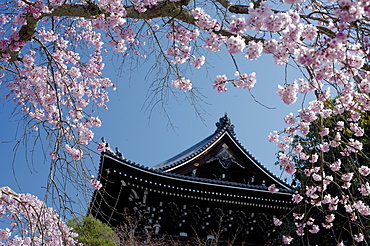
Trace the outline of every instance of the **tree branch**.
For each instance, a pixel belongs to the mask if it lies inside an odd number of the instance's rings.
[[[249,6],[243,5],[238,5],[232,4],[232,2],[228,0],[217,0],[224,8],[233,13],[238,14],[248,14],[249,10]]]
[[[10,46],[25,42],[25,43],[33,39],[33,36],[37,29],[38,22],[43,18],[48,17],[74,17],[91,18],[103,14],[110,17],[110,13],[104,10],[101,5],[89,2],[86,4],[68,4],[66,3],[59,6],[51,6],[51,13],[44,13],[38,19],[34,18],[32,14],[27,14],[26,19],[28,23],[22,26],[19,32],[19,40],[11,42]],[[135,10],[134,6],[125,6],[126,12],[127,10],[126,18],[139,19],[151,19],[163,17],[170,17],[192,25],[196,26],[196,21],[190,10],[183,8],[189,4],[189,0],[184,0],[177,2],[172,2],[164,0],[159,2],[157,6],[148,7],[146,12],[139,12]],[[222,6],[232,13],[247,14],[248,12],[248,6],[244,5],[234,5],[228,0],[217,0]],[[317,26],[319,32],[324,34],[332,38],[334,38],[336,34],[328,28]],[[22,45],[17,52],[8,50],[0,52],[1,53],[8,53],[10,56],[10,62],[17,60],[19,52],[22,48]],[[228,37],[237,35],[228,30],[227,28],[222,28],[220,31],[210,30],[217,34],[219,34]],[[251,40],[259,41],[265,41],[261,39],[245,34],[242,37],[244,38],[247,45]],[[365,65],[362,69],[370,71],[370,65]],[[304,16],[306,18],[310,17]]]
[[[51,13],[44,13],[38,18],[34,18],[32,14],[27,14],[26,19],[28,23],[22,26],[19,32],[19,40],[11,42],[10,46],[21,42],[27,42],[33,39],[33,36],[37,29],[38,22],[43,18],[48,17],[75,17],[92,18],[93,16],[97,16],[101,14],[110,15],[110,13],[106,11],[99,5],[95,3],[79,4],[68,4],[66,3],[59,6],[51,6]],[[190,11],[184,9],[183,6],[189,4],[189,0],[183,0],[178,2],[161,1],[157,5],[147,9],[147,11],[141,13],[135,10],[133,6],[125,6],[127,13],[126,18],[145,19],[151,19],[161,17],[172,17],[193,25],[195,25],[195,20]],[[8,50],[0,53],[8,53],[10,56],[10,62],[14,61],[18,59],[18,55],[22,47],[22,45],[18,51],[12,51]]]

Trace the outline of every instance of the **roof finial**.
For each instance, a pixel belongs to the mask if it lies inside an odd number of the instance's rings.
[[[116,152],[116,156],[120,158],[120,159],[124,159],[123,155],[120,151],[118,147],[115,148]]]
[[[109,145],[109,142],[108,144],[103,136],[101,139],[102,143],[104,146],[105,147],[103,152],[111,154],[114,154]]]
[[[234,129],[234,125],[232,125],[230,119],[227,115],[227,112],[225,112],[224,116],[219,119],[219,122],[216,123],[216,128],[217,126],[216,132],[220,132],[221,131],[225,128],[232,134],[235,135]]]

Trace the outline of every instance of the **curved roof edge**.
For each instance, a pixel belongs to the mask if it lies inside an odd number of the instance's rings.
[[[125,158],[119,157],[111,151],[102,152],[102,158],[104,154],[107,158],[113,159],[123,165],[126,165],[133,168],[140,170],[144,172],[175,179],[179,178],[186,181],[193,182],[207,183],[209,184],[234,187],[264,191],[265,192],[269,192],[266,186],[246,184],[234,182],[217,180],[197,177],[189,176],[173,173],[166,172],[159,169],[154,169],[131,161]],[[279,188],[278,194],[292,195],[293,189]]]
[[[276,175],[271,171],[264,165],[253,156],[241,143],[236,137],[236,135],[235,134],[230,136],[236,143],[242,151],[244,151],[247,156],[251,158],[251,160],[267,174],[273,177],[277,180],[278,180],[286,186],[290,188],[291,189],[293,189],[293,187],[289,184]]]

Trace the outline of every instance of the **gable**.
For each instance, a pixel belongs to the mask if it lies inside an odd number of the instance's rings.
[[[176,163],[176,165],[170,165],[167,169],[162,167],[164,172],[174,173],[182,175],[223,181],[262,186],[269,186],[272,184],[276,184],[278,188],[290,188],[290,186],[275,176],[263,166],[252,156],[244,148],[227,130],[217,137],[214,142],[207,147],[197,152],[193,150],[196,154],[191,157],[193,158],[184,158],[184,160]]]
[[[253,157],[240,143],[236,138],[234,130],[234,126],[230,124],[230,120],[226,115],[216,124],[217,128],[216,132],[188,149],[164,162],[153,167],[155,169],[170,173],[173,173],[188,176],[245,184],[262,186],[267,187],[274,183],[279,188],[291,189],[291,187],[273,174]]]

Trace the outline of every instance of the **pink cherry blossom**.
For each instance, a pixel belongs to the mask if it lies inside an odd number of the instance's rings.
[[[364,176],[368,176],[370,173],[370,168],[367,166],[362,165],[359,169],[360,174]]]
[[[268,135],[269,139],[269,142],[278,142],[279,140],[279,134],[278,136],[277,131],[272,132],[274,133],[269,133],[269,137]]]
[[[185,92],[191,90],[192,88],[192,84],[189,79],[186,79],[183,77],[179,78],[177,80],[173,80],[172,82],[172,86],[175,88],[179,88],[181,90]]]
[[[275,145],[282,151],[284,151],[288,149],[289,147],[289,145],[285,143],[281,142],[280,142]]]
[[[342,186],[340,186],[344,189],[349,189],[350,188],[352,184],[349,182],[344,182]],[[336,209],[337,208],[333,209],[336,210]]]
[[[195,68],[199,69],[205,62],[205,57],[203,56],[199,56],[201,57],[195,57],[194,60],[193,60],[189,63],[195,67]]]
[[[293,138],[289,136],[283,136],[282,139],[285,143],[289,144],[293,142]]]
[[[317,118],[317,114],[316,116],[315,112],[308,110],[303,109],[302,111],[301,108],[298,112],[301,119],[305,122],[309,123],[315,121]]]
[[[350,126],[350,128],[354,133],[355,136],[359,137],[364,135],[364,129],[360,127],[359,127],[357,123],[352,123],[351,121]]]
[[[216,27],[217,26],[217,22],[214,18],[213,20],[210,15],[206,14],[204,10],[203,9],[198,7],[191,11],[196,21],[196,25],[201,28],[204,29],[211,29]]]
[[[293,213],[293,216],[295,220],[303,220],[305,218],[305,214],[303,214]]]
[[[101,182],[98,180],[94,178],[93,178],[90,180],[91,186],[94,190],[100,190],[102,186]]]
[[[309,102],[309,105],[308,110],[312,111],[316,113],[322,111],[324,107],[324,104],[320,101],[315,101],[317,100]]]
[[[289,115],[287,115],[284,119],[285,123],[289,125],[294,125],[296,122],[296,120],[293,114],[294,113],[289,113]]]
[[[228,40],[226,44],[227,44],[227,48],[229,52],[229,53],[234,54],[242,52],[246,45],[244,40],[241,36],[237,35],[239,36],[231,36]]]
[[[208,50],[213,52],[217,52],[221,50],[221,45],[228,40],[227,39],[227,38],[223,36],[217,34],[211,33],[210,36],[206,37],[205,43],[201,46],[204,48]]]
[[[215,82],[214,80],[213,88],[217,88],[218,92],[225,92],[227,91],[226,84],[228,83],[226,75],[217,75],[216,78]]]
[[[331,170],[334,171],[339,171],[341,166],[341,161],[339,158],[338,160],[334,162],[334,163],[330,165]]]
[[[4,229],[0,229],[0,241],[4,241],[8,239],[11,235],[10,229],[8,228],[7,227],[4,231]]]
[[[291,236],[289,236],[283,235],[283,239],[282,239],[284,244],[290,244],[293,239]]]
[[[354,235],[354,240],[359,243],[360,241],[361,243],[364,239],[364,235],[361,233],[357,234]]]
[[[278,90],[277,94],[281,97],[284,103],[288,104],[288,105],[293,103],[296,102],[297,98],[297,95],[296,97],[298,87],[296,83],[291,83],[293,84],[290,84],[286,87],[285,88],[279,85],[278,86]]]
[[[316,153],[314,154],[312,154],[310,159],[309,162],[312,163],[316,163],[319,157],[320,156]]]
[[[279,226],[282,225],[282,221],[277,218],[273,218],[273,222],[275,226]]]
[[[316,181],[321,181],[322,180],[322,176],[320,174],[314,173],[313,175],[312,173],[312,178]]]
[[[290,174],[294,174],[296,171],[295,164],[293,163],[289,163],[286,167],[285,165],[284,171]]]
[[[261,54],[263,50],[263,46],[262,42],[255,42],[253,39],[252,41],[248,43],[248,45],[244,54],[245,57],[250,60],[254,60],[261,56]]]
[[[299,144],[296,146],[295,146],[292,152],[293,154],[297,155],[301,154],[302,150],[303,150],[303,146]]]
[[[310,233],[315,234],[319,232],[320,230],[319,226],[317,225],[312,225],[312,227],[309,231]]]
[[[67,144],[65,145],[66,151],[67,153],[71,155],[72,159],[78,160],[82,158],[83,152],[82,150],[74,147],[75,146],[70,146]]]
[[[330,146],[329,143],[325,142],[322,144],[320,144],[320,150],[324,152],[328,152],[330,150]]]
[[[353,176],[354,173],[346,173],[342,175],[341,178],[343,181],[347,181],[348,182],[352,180]]]
[[[362,162],[367,135],[363,123],[364,116],[370,111],[370,75],[368,68],[370,41],[365,29],[370,13],[369,1],[332,0],[321,2],[297,0],[282,0],[281,5],[265,1],[243,5],[229,5],[228,1],[217,5],[217,11],[210,5],[203,9],[195,2],[185,6],[181,1],[136,0],[129,2],[114,0],[100,0],[97,14],[85,16],[89,2],[74,3],[58,0],[39,1],[10,1],[0,4],[4,11],[0,15],[0,66],[2,70],[0,84],[4,85],[6,99],[19,105],[20,112],[30,117],[33,125],[29,129],[38,130],[43,126],[50,131],[50,136],[58,135],[63,138],[49,150],[53,164],[59,165],[65,155],[57,146],[65,146],[66,162],[82,160],[84,156],[82,150],[94,140],[94,127],[99,127],[102,121],[94,116],[96,106],[106,109],[109,99],[108,92],[117,88],[104,74],[105,59],[113,52],[122,58],[135,57],[139,62],[151,54],[165,60],[165,73],[176,78],[170,85],[183,91],[190,91],[194,85],[181,74],[189,64],[197,69],[203,68],[206,52],[219,52],[225,45],[237,70],[250,68],[238,59],[254,60],[266,55],[278,66],[284,65],[284,78],[275,77],[284,83],[277,88],[277,94],[285,104],[290,105],[302,99],[299,112],[289,114],[283,121],[290,126],[281,131],[269,135],[269,141],[276,143],[279,150],[279,163],[286,172],[293,174],[297,172],[305,178],[302,188],[292,200],[316,211],[317,207],[325,216],[343,205],[353,226],[353,240],[363,240],[362,216],[369,216],[370,210],[362,196],[368,196],[368,184],[365,178],[370,172],[366,164]],[[241,88],[251,90],[256,84],[256,72],[242,74],[238,71],[233,79],[227,79],[227,75],[218,75],[212,86],[219,92],[226,92],[228,83]],[[331,220],[313,222],[311,214],[306,214],[296,226],[296,231],[300,236],[307,232],[316,233],[322,228],[327,229],[334,227]],[[183,10],[178,14],[162,13],[158,5]],[[11,237],[18,240],[12,231],[2,230],[0,234],[6,241]],[[312,137],[312,129],[319,130],[319,136],[312,142],[299,141]],[[212,13],[226,13],[219,21],[205,11]],[[292,69],[303,72],[301,78],[293,78]],[[336,194],[347,194],[340,198],[332,194],[330,187],[337,189]],[[82,12],[71,17],[60,13],[74,13],[80,8]],[[98,151],[106,151],[106,145],[99,143]],[[282,240],[289,244],[292,238],[286,235]],[[300,161],[299,165],[294,164],[295,159]],[[333,235],[341,243],[341,237]],[[30,34],[25,33],[30,27]],[[319,162],[321,169],[317,169]]]
[[[256,73],[254,72],[248,75],[246,74],[241,74],[237,71],[235,74],[236,77],[240,77],[235,83],[236,86],[241,88],[244,89],[248,88],[249,89],[253,88],[256,82]]]
[[[361,185],[359,189],[358,187],[358,189],[363,196],[369,196],[370,194],[370,186],[368,182],[365,182],[367,183]]]
[[[241,16],[237,17],[234,15],[231,16],[231,21],[229,25],[229,29],[231,33],[232,32],[240,35],[244,34],[244,32],[247,28],[247,24],[245,20],[244,16]]]
[[[109,146],[108,148],[106,143],[98,143],[97,150],[100,152],[104,152],[108,150],[109,150]]]
[[[334,221],[335,217],[335,215],[334,214],[330,214],[325,216],[325,221],[328,223],[330,223]]]
[[[275,187],[277,186],[274,184],[270,185],[268,188],[269,192],[273,194],[279,191],[279,189]]]
[[[292,200],[294,203],[300,203],[303,199],[303,197],[302,196],[298,194],[294,194]]]
[[[58,153],[52,152],[50,152],[50,155],[52,159],[56,159],[60,157],[56,154]]]

